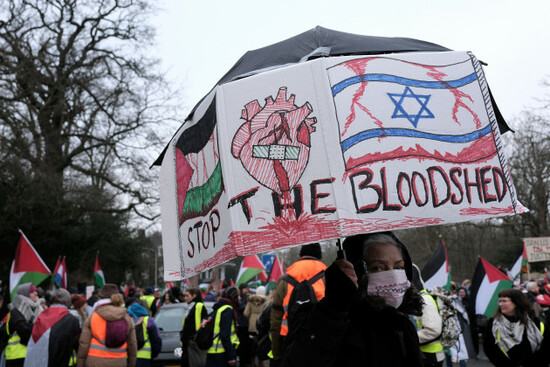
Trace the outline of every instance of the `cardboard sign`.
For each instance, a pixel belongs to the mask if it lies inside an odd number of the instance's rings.
[[[524,238],[525,247],[527,255],[528,262],[550,261],[550,237],[538,237],[536,238]]]
[[[526,210],[516,199],[483,71],[475,56],[465,52],[439,52],[435,53],[409,53],[373,56],[323,58],[266,72],[219,86],[208,95],[173,140],[161,167],[161,192],[165,280],[174,280],[193,275],[238,256],[269,251],[284,247],[372,232],[458,222],[519,213]]]

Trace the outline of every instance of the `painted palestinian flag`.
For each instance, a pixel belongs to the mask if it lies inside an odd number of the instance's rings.
[[[25,366],[65,366],[69,365],[69,359],[75,346],[75,338],[78,334],[80,328],[78,319],[69,313],[67,307],[57,306],[53,306],[43,311],[38,317],[33,326],[31,338],[29,339],[25,361]]]
[[[36,251],[22,231],[20,231],[20,237],[10,272],[10,290],[11,300],[13,300],[16,294],[18,285],[27,283],[31,283],[37,286],[51,276],[51,272]]]
[[[511,279],[514,281],[519,278],[521,273],[525,273],[529,270],[527,269],[528,265],[527,253],[526,251],[525,244],[523,244],[522,252],[519,255],[517,259],[510,269]]]
[[[484,315],[489,318],[492,317],[498,305],[498,294],[502,289],[511,288],[513,284],[509,277],[482,257],[480,257],[472,281],[470,289],[470,308],[475,311],[475,314]]]
[[[443,239],[441,239],[438,246],[435,251],[425,264],[421,272],[422,278],[424,281],[424,288],[427,290],[431,290],[435,287],[440,287],[450,291],[451,277],[446,248]]]
[[[105,283],[105,279],[104,274],[99,264],[99,260],[98,259],[99,254],[97,254],[96,257],[94,269],[94,277],[96,285],[99,289],[103,287]]]
[[[262,274],[265,270],[263,263],[259,259],[256,255],[250,255],[245,257],[244,258],[240,268],[237,277],[236,285],[238,286],[242,284],[246,283],[252,279],[256,276]]]
[[[223,191],[223,184],[221,166],[217,141],[215,103],[215,99],[196,124],[183,131],[176,144],[176,169],[178,200],[179,221],[180,226],[185,220],[204,215],[210,211],[218,201]]]

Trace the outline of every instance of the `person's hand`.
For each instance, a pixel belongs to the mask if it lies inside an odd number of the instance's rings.
[[[356,288],[358,288],[358,283],[357,276],[354,269],[353,265],[348,261],[343,259],[337,259],[335,262],[336,264],[343,273],[352,281]]]
[[[228,363],[229,365],[234,366],[236,364],[236,360],[234,358],[233,360],[229,360]]]

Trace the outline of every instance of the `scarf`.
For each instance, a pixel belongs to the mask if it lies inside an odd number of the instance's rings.
[[[129,315],[134,318],[133,319],[134,323],[136,323],[140,317],[150,316],[148,312],[144,307],[137,303],[133,303],[128,309],[128,311]]]
[[[43,309],[38,301],[36,302],[33,301],[28,297],[21,295],[16,295],[13,302],[8,306],[10,311],[15,309],[21,313],[25,319],[27,323],[31,323],[35,321],[37,316],[41,313]]]
[[[495,337],[495,343],[499,345],[504,351],[508,352],[513,347],[521,343],[522,341],[525,328],[527,328],[527,337],[531,347],[532,352],[536,352],[540,348],[543,338],[541,333],[531,318],[527,317],[527,323],[525,324],[519,321],[513,322],[509,321],[506,317],[499,316],[494,319],[492,327],[492,332]],[[498,341],[497,334],[497,330],[500,335],[500,342]]]

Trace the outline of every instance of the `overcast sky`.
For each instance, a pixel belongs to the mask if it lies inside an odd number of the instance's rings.
[[[246,51],[275,43],[320,25],[325,28],[364,35],[415,38],[435,43],[457,51],[472,51],[477,58],[489,64],[484,69],[493,94],[504,117],[509,121],[521,111],[534,105],[534,99],[550,91],[540,88],[540,81],[550,74],[550,30],[550,0],[527,0],[523,2],[503,0],[424,1],[416,0],[383,0],[379,1],[357,0],[292,0],[267,1],[235,0],[160,0],[159,4],[163,9],[155,21],[159,45],[158,54],[171,78],[185,90],[186,96],[183,102],[188,111]]]

